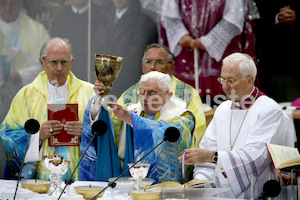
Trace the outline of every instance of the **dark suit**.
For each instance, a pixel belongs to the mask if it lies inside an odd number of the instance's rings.
[[[261,82],[262,90],[280,102],[287,101],[291,101],[298,97],[300,92],[300,88],[293,87],[300,84],[297,80],[300,76],[300,69],[298,60],[299,53],[298,49],[300,45],[300,41],[299,12],[300,0],[256,0],[261,17],[257,23],[256,35],[257,41],[259,64],[259,74]],[[293,24],[279,23],[275,24],[275,16],[283,6],[290,6],[290,8],[296,12],[296,20]]]
[[[87,77],[88,71],[88,25],[88,10],[80,14],[73,12],[71,6],[65,6],[58,14],[54,19],[51,27],[50,32],[51,37],[56,37],[69,38],[70,42],[71,42],[74,56],[74,60],[73,65],[71,69],[75,76],[82,80],[88,81]],[[101,7],[93,3],[91,5],[91,35],[93,36],[96,30],[100,26],[103,12]],[[90,71],[94,72],[94,62],[95,61],[91,60],[91,67]],[[93,81],[96,75],[92,74]],[[93,52],[90,53],[93,55]]]
[[[115,95],[119,97],[123,91],[137,82],[142,74],[141,66],[141,62],[144,50],[147,45],[157,41],[157,25],[149,16],[141,12],[140,4],[138,0],[132,0],[132,1],[127,10],[115,24],[115,15],[116,9],[113,5],[107,7],[104,19],[104,25],[99,27],[99,28],[93,39],[94,47],[97,47],[92,51],[98,54],[104,54],[124,57],[121,73],[116,81],[114,82],[111,94]]]

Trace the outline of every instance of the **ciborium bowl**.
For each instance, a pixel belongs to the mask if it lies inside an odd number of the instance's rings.
[[[34,192],[41,193],[47,193],[50,187],[51,183],[50,181],[41,180],[33,179],[29,179],[25,180],[21,180],[21,182],[20,180],[22,188],[28,189]]]

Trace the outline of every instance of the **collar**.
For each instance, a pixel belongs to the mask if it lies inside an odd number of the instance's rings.
[[[187,111],[186,108],[186,102],[185,102],[182,100],[177,98],[173,95],[169,101],[164,105],[163,109],[155,115],[154,120],[164,120],[174,116],[178,116]],[[143,117],[147,117],[146,113],[143,112],[142,109],[140,102],[139,102],[135,104],[132,104],[127,108],[134,113]]]
[[[20,27],[20,21],[22,17],[26,14],[26,10],[23,8],[22,8],[19,13],[19,15],[15,21],[11,22],[8,23],[4,21],[0,18],[0,26],[2,30],[0,30],[6,33],[4,34],[8,34],[10,31],[14,30],[18,30]]]
[[[231,109],[241,109],[241,110],[250,108],[254,103],[256,99],[265,94],[263,94],[263,93],[259,91],[257,87],[253,87],[253,88],[250,94],[248,95],[244,98],[242,98],[240,102],[233,102],[232,100],[232,104]]]
[[[42,71],[33,81],[32,83],[35,88],[47,98],[47,83],[48,79],[47,75],[45,71]],[[70,97],[75,94],[77,90],[81,87],[82,83],[83,82],[79,79],[70,71],[68,75],[66,83],[68,84],[69,94]]]
[[[118,20],[121,18],[128,9],[128,7],[124,8],[122,11],[118,12],[117,8],[116,10],[115,18]]]
[[[69,95],[68,80],[66,80],[65,84],[61,86],[56,86],[51,84],[49,80],[47,80],[47,98],[49,102],[53,102],[59,103],[57,102],[65,103],[68,99]]]
[[[160,116],[160,112],[158,112],[152,115],[147,115],[143,110],[140,115],[141,117],[154,120],[158,120]]]
[[[81,14],[85,12],[87,9],[88,11],[89,6],[89,2],[88,5],[87,3],[85,7],[84,5],[84,7],[79,9],[72,5],[71,7],[73,12],[76,14]]]

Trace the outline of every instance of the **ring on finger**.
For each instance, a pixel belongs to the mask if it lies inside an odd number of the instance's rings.
[[[53,133],[53,129],[51,127],[49,130],[51,134]]]

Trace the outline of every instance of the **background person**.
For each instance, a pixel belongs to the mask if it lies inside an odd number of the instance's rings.
[[[300,24],[298,19],[300,7],[300,2],[296,0],[280,0],[268,1],[256,0],[261,17],[257,22],[256,31],[256,39],[259,53],[258,57],[260,62],[258,66],[260,71],[261,86],[265,93],[273,98],[278,102],[290,102],[299,97],[300,91],[300,78],[299,80],[300,69],[297,64],[298,60],[298,51],[294,51],[300,44]]]
[[[42,24],[34,20],[27,15],[26,11],[23,7],[23,0],[0,0],[0,75],[0,122],[2,122],[10,106],[11,101],[20,88],[27,84],[32,82],[35,77],[42,71],[42,69],[38,62],[39,52],[41,47],[49,38],[47,31]]]
[[[190,85],[195,87],[194,68],[194,48],[198,48],[198,63],[199,93],[202,98],[208,95],[212,98],[219,94],[223,94],[222,88],[217,81],[222,66],[221,59],[233,52],[245,52],[255,58],[255,44],[253,31],[248,8],[248,1],[244,0],[240,1],[230,0],[211,1],[205,0],[189,1],[166,0],[162,2],[161,21],[162,28],[160,35],[161,43],[167,45],[175,56],[176,67],[174,71],[174,75],[181,80]]]
[[[89,82],[95,79],[94,70],[94,59],[89,59],[97,52],[92,52],[92,45],[95,43],[91,41],[91,38],[95,36],[95,32],[99,27],[103,27],[104,25],[102,21],[104,17],[103,13],[105,9],[104,6],[100,6],[92,1],[88,0],[70,0],[70,5],[65,5],[61,10],[54,18],[51,24],[50,35],[53,37],[58,37],[69,38],[69,39],[73,46],[75,59],[72,67],[72,71],[77,77],[81,79]],[[93,72],[89,78],[87,77],[90,75],[90,71]],[[97,37],[99,41],[100,38]]]
[[[151,17],[141,11],[140,0],[113,0],[113,5],[107,6],[102,21],[104,22],[98,25],[97,31],[93,38],[94,44],[92,52],[99,54],[103,54],[123,57],[122,68],[121,72],[118,78],[114,83],[114,87],[112,89],[111,94],[119,97],[123,91],[138,81],[142,73],[140,66],[140,62],[143,55],[143,51],[146,45],[156,42],[158,37],[157,29],[157,25]],[[92,83],[96,78],[93,71],[91,71]]]

